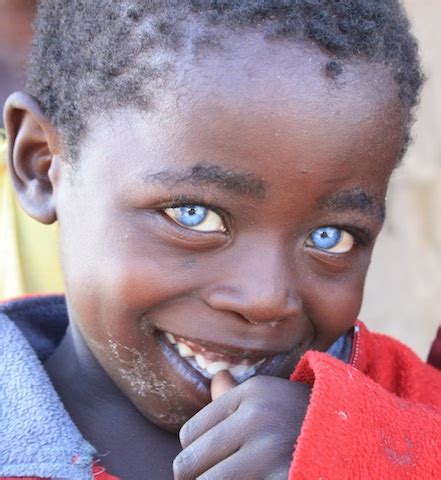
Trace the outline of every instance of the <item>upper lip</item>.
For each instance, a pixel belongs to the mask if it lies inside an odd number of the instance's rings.
[[[244,346],[219,343],[201,339],[194,337],[190,337],[171,332],[166,332],[172,334],[176,340],[182,339],[191,342],[208,350],[214,352],[227,356],[240,358],[241,359],[255,359],[257,360],[268,357],[273,357],[277,355],[289,353],[289,351],[283,350],[276,351],[274,350],[269,350],[258,348],[248,345]]]

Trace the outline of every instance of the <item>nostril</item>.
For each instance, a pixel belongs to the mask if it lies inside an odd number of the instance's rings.
[[[234,288],[218,287],[205,292],[204,298],[208,305],[215,309],[234,312],[251,325],[269,325],[274,328],[283,320],[298,315],[301,309],[301,301],[297,294],[295,294],[287,289],[281,294],[282,290],[272,288],[270,292],[262,292],[262,288],[251,289],[249,284],[246,288]]]

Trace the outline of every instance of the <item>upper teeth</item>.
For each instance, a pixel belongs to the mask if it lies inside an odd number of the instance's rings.
[[[165,333],[165,334],[167,338],[172,344],[176,344],[176,341],[173,335],[169,333]]]
[[[176,343],[180,356],[185,358],[188,357],[193,356],[194,354],[193,350],[187,345],[183,343],[179,342],[180,343]]]
[[[196,354],[195,356],[195,360],[197,364],[200,368],[205,369],[207,368],[207,364],[206,360],[204,356],[200,354]]]
[[[261,365],[266,359],[266,357],[251,365],[247,363],[239,364],[232,364],[226,361],[212,361],[206,358],[203,354],[194,352],[190,346],[185,343],[176,340],[172,334],[166,332],[166,337],[170,343],[174,345],[181,357],[187,359],[192,366],[196,368],[206,377],[211,379],[215,374],[223,370],[228,370],[235,379],[240,382],[253,375],[257,367]]]

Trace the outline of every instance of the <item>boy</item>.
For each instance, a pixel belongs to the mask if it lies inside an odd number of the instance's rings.
[[[415,44],[398,1],[302,1],[284,2],[132,2],[41,2],[27,92],[11,96],[5,111],[12,179],[24,209],[45,224],[58,220],[67,305],[60,297],[6,304],[1,322],[4,358],[2,406],[20,427],[11,424],[4,437],[2,475],[90,478],[92,455],[108,473],[123,478],[172,478],[182,479],[205,478],[395,478],[401,476],[428,478],[440,467],[440,373],[419,361],[409,350],[389,338],[371,334],[356,319],[361,305],[364,281],[374,243],[384,219],[384,199],[389,178],[406,148],[411,115],[422,82]]]

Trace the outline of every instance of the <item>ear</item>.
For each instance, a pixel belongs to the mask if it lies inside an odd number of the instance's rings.
[[[21,92],[14,92],[7,100],[4,110],[4,119],[8,141],[8,165],[15,191],[22,206],[28,214],[41,223],[50,224],[57,220],[53,196],[54,167],[59,158],[59,137],[55,129],[45,116],[36,100],[28,94]]]

